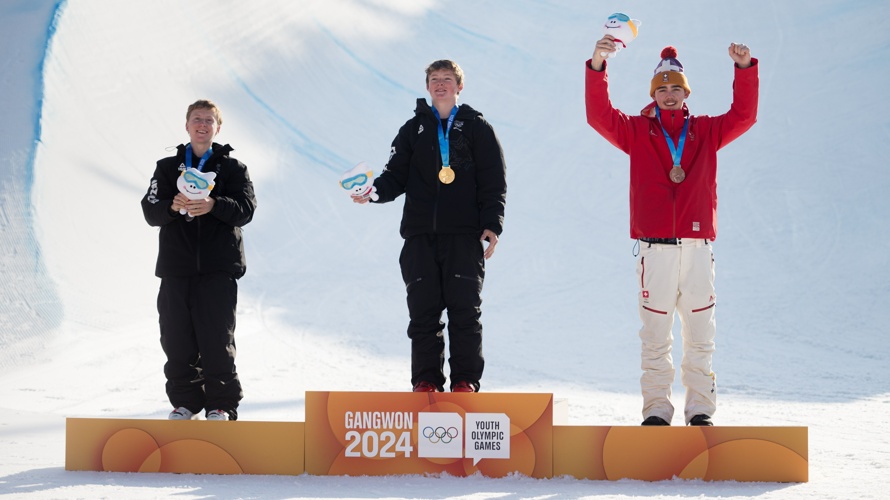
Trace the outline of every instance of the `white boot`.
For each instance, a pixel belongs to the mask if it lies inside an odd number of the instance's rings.
[[[225,421],[229,420],[229,414],[224,410],[215,409],[217,410],[212,410],[207,412],[206,417],[208,421],[212,420],[216,420]]]
[[[173,410],[168,416],[168,420],[194,420],[198,419],[198,415],[192,412],[184,407],[180,407]]]

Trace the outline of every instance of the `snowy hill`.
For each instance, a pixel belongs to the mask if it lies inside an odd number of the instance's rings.
[[[569,1],[308,0],[115,2],[110,0],[14,0],[0,4],[0,270],[5,285],[0,292],[0,492],[37,499],[73,496],[384,497],[445,497],[684,497],[843,498],[879,496],[890,461],[887,410],[890,394],[887,299],[890,295],[888,132],[890,115],[883,89],[890,53],[890,5],[876,1],[816,0],[803,13],[793,4],[759,1],[735,4],[694,0],[674,5]],[[628,238],[627,157],[586,126],[583,105],[583,70],[607,14],[625,11],[644,21],[638,38],[609,65],[612,103],[629,113],[646,105],[649,78],[663,46],[676,45],[693,91],[688,103],[694,114],[721,114],[730,106],[732,67],[725,48],[734,41],[747,43],[760,61],[761,93],[758,124],[719,154],[720,226],[715,248],[719,310],[715,369],[719,378],[718,425],[809,425],[811,483],[800,485],[546,481],[517,478],[235,478],[64,473],[64,417],[163,418],[167,411],[155,306],[157,233],[144,222],[139,205],[157,160],[185,140],[185,106],[201,97],[221,105],[224,121],[220,137],[251,170],[260,207],[245,233],[249,272],[239,283],[238,364],[246,395],[239,414],[249,420],[303,420],[305,390],[404,391],[409,385],[407,314],[398,263],[401,200],[385,206],[354,206],[336,183],[340,173],[365,159],[378,171],[387,159],[390,142],[425,92],[423,70],[432,59],[453,58],[465,69],[466,86],[459,100],[481,110],[498,132],[508,163],[507,223],[496,256],[487,263],[483,310],[486,363],[483,391],[550,392],[569,401],[570,424],[635,426],[640,420],[638,325],[632,239]],[[828,37],[840,26],[858,27],[840,43]]]

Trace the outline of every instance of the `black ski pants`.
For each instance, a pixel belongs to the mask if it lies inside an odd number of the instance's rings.
[[[237,419],[237,408],[243,394],[234,361],[236,352],[234,335],[237,298],[237,281],[227,273],[220,272],[189,277],[162,277],[157,303],[159,315],[161,345],[167,358],[164,368],[167,395],[174,408],[185,407],[196,414],[205,408],[209,410],[220,409],[228,412],[232,420]]]
[[[444,353],[445,349],[443,311],[447,309],[448,323],[449,362],[451,386],[461,381],[470,382],[478,389],[484,366],[482,350],[481,295],[485,273],[481,232],[466,234],[426,234],[408,237],[405,241],[400,257],[401,272],[406,285],[407,299],[410,320],[407,333],[411,341],[411,386],[423,381],[433,383],[442,391],[446,380],[444,371]]]

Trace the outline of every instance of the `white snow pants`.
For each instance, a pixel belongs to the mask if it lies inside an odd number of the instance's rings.
[[[643,419],[656,415],[670,423],[675,410],[670,400],[675,371],[671,354],[673,338],[672,330],[675,311],[679,314],[683,344],[683,357],[681,367],[681,377],[685,390],[685,423],[698,414],[713,416],[716,410],[716,377],[712,371],[712,356],[715,349],[715,272],[712,248],[708,240],[683,238],[675,245],[640,242],[640,252],[637,262],[637,273],[639,289],[639,314],[643,324],[639,334],[642,344],[642,369],[641,386],[643,398]]]

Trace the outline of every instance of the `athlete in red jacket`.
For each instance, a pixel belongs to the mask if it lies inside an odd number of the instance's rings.
[[[605,54],[615,51],[615,42],[608,34],[598,41],[592,57],[586,65],[586,109],[588,123],[607,140],[630,156],[630,237],[641,241],[637,265],[642,349],[643,425],[669,425],[675,411],[670,401],[674,370],[671,354],[674,312],[680,315],[684,348],[681,376],[686,391],[685,422],[691,425],[712,425],[711,418],[716,410],[716,378],[711,367],[715,333],[714,259],[711,243],[716,237],[716,195],[717,151],[747,131],[756,121],[759,82],[757,64],[746,45],[732,43],[727,51],[736,65],[732,105],[727,113],[717,116],[691,116],[685,103],[691,91],[674,47],[665,47],[650,83],[650,96],[655,100],[634,117],[613,108],[609,98]]]

